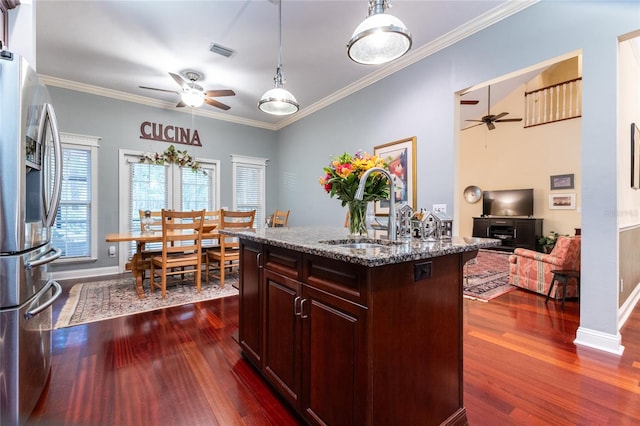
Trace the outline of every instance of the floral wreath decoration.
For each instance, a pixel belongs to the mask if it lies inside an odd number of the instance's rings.
[[[206,171],[195,158],[188,154],[187,150],[181,151],[176,149],[174,145],[170,145],[164,152],[158,152],[152,153],[148,152],[144,153],[140,159],[140,163],[157,164],[155,165],[172,164],[176,164],[180,167],[188,167],[194,172],[201,172],[205,175],[207,175]]]

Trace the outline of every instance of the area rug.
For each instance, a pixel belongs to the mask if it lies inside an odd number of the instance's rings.
[[[508,259],[509,253],[505,253],[491,250],[480,250],[476,258],[468,262],[465,268],[464,273],[463,294],[465,298],[486,302],[518,288],[508,283]]]
[[[145,284],[145,299],[138,299],[134,278],[130,278],[83,283],[74,285],[70,290],[68,299],[62,309],[56,322],[55,329],[67,327],[99,321],[144,312],[202,301],[237,295],[238,275],[234,274],[226,277],[224,289],[220,287],[216,280],[210,280],[209,285],[202,281],[201,292],[197,293],[193,282],[186,281],[180,284],[174,283],[168,285],[166,299],[161,299],[161,293],[158,289],[152,294]]]

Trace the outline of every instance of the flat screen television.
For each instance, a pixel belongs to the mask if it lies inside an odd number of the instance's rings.
[[[534,210],[534,196],[533,189],[513,189],[509,190],[501,190],[483,191],[483,216],[533,216]]]

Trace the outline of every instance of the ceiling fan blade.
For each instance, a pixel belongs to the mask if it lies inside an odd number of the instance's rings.
[[[472,125],[468,127],[462,129],[462,130],[466,130],[471,128],[479,126],[485,123],[480,123],[478,124]],[[471,120],[466,120],[469,121]],[[476,121],[478,120],[473,120]]]
[[[492,117],[492,121],[496,121],[509,114],[507,113],[509,112],[505,112],[501,113]]]
[[[468,119],[464,121],[474,122],[478,122],[483,123],[486,121],[482,120],[476,120]]]
[[[513,118],[511,119],[507,119],[495,120],[495,122],[517,122],[522,121],[522,118]]]
[[[212,106],[225,110],[229,110],[230,108],[231,107],[227,105],[213,99],[206,98],[205,97],[204,102]]]
[[[166,92],[172,93],[179,94],[178,92],[173,90],[169,90],[157,88],[148,87],[144,86],[138,86],[139,88],[151,90]]]
[[[462,105],[477,105],[479,102],[479,100],[461,100],[460,103]]]
[[[489,122],[488,121],[487,126],[489,130],[494,130],[495,128],[495,124],[494,126],[493,122]]]
[[[176,107],[185,107],[187,106],[186,103],[184,103],[181,99],[176,105]]]
[[[185,80],[180,76],[176,74],[169,72],[169,74],[183,90],[187,90],[190,88]]]
[[[208,97],[216,97],[231,96],[235,96],[235,92],[232,90],[209,90],[204,93]]]

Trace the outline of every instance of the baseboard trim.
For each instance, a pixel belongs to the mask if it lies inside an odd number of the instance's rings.
[[[57,280],[62,280],[84,278],[119,274],[121,273],[117,265],[112,267],[94,268],[72,270],[66,271],[60,271],[52,273],[52,279]]]
[[[631,294],[627,298],[623,304],[618,310],[618,331],[620,331],[625,324],[640,299],[640,283],[635,285],[635,287]]]
[[[613,335],[594,330],[588,329],[583,327],[579,327],[576,334],[576,338],[573,343],[577,345],[591,348],[603,351],[620,356],[623,354],[625,348],[621,344],[621,336],[619,332]]]

